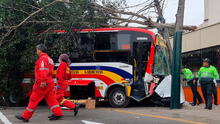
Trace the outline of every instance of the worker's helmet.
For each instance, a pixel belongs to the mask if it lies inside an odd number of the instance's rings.
[[[66,54],[62,54],[59,56],[59,60],[60,58],[62,62],[63,61],[67,63],[67,64],[71,64],[71,60],[70,60],[68,55]]]
[[[202,60],[204,61],[202,62],[206,62],[210,64],[211,63],[210,59],[206,58]]]

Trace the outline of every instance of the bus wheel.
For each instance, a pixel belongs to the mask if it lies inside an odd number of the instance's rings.
[[[121,108],[126,107],[129,103],[130,99],[126,96],[126,93],[124,89],[122,88],[116,88],[112,90],[111,89],[109,96],[109,102],[112,107],[117,108]]]

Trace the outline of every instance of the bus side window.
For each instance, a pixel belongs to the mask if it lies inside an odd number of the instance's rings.
[[[110,33],[96,33],[95,38],[95,50],[109,50],[111,48],[110,43],[110,37],[111,37]]]
[[[105,52],[95,52],[94,57],[97,62],[118,62],[129,63],[130,53],[129,51],[125,51],[111,50],[113,51]]]
[[[118,45],[117,49],[124,50],[129,50],[131,46],[130,47],[131,35],[129,34],[118,34],[118,40],[117,47]]]

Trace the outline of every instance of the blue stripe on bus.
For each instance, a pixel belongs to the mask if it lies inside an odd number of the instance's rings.
[[[112,67],[102,66],[71,66],[70,69],[73,70],[103,70],[113,72],[123,77],[124,78],[129,78],[129,79],[133,78],[132,74],[129,73],[121,69],[116,68]]]

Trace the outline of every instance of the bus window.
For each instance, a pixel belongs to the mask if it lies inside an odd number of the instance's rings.
[[[129,63],[130,53],[129,51],[125,51],[124,49],[124,51],[120,50],[111,50],[107,51],[95,51],[95,52],[94,56],[96,61],[99,62],[120,62]]]
[[[94,41],[94,34],[90,33],[84,33],[80,34],[80,41],[81,45],[84,45],[89,43],[93,43]]]
[[[117,35],[118,37],[118,42],[117,46],[118,44],[118,49],[123,50],[129,50],[131,46],[130,47],[130,43],[131,39],[130,34],[119,34]]]
[[[95,40],[94,49],[97,50],[129,50],[130,48],[130,44],[131,38],[130,34],[121,34],[117,32],[97,32],[95,33],[94,42]]]
[[[95,37],[94,39],[95,43],[94,48],[96,50],[111,50],[115,49],[117,41],[116,34],[115,32],[103,32],[99,33],[95,33]]]

